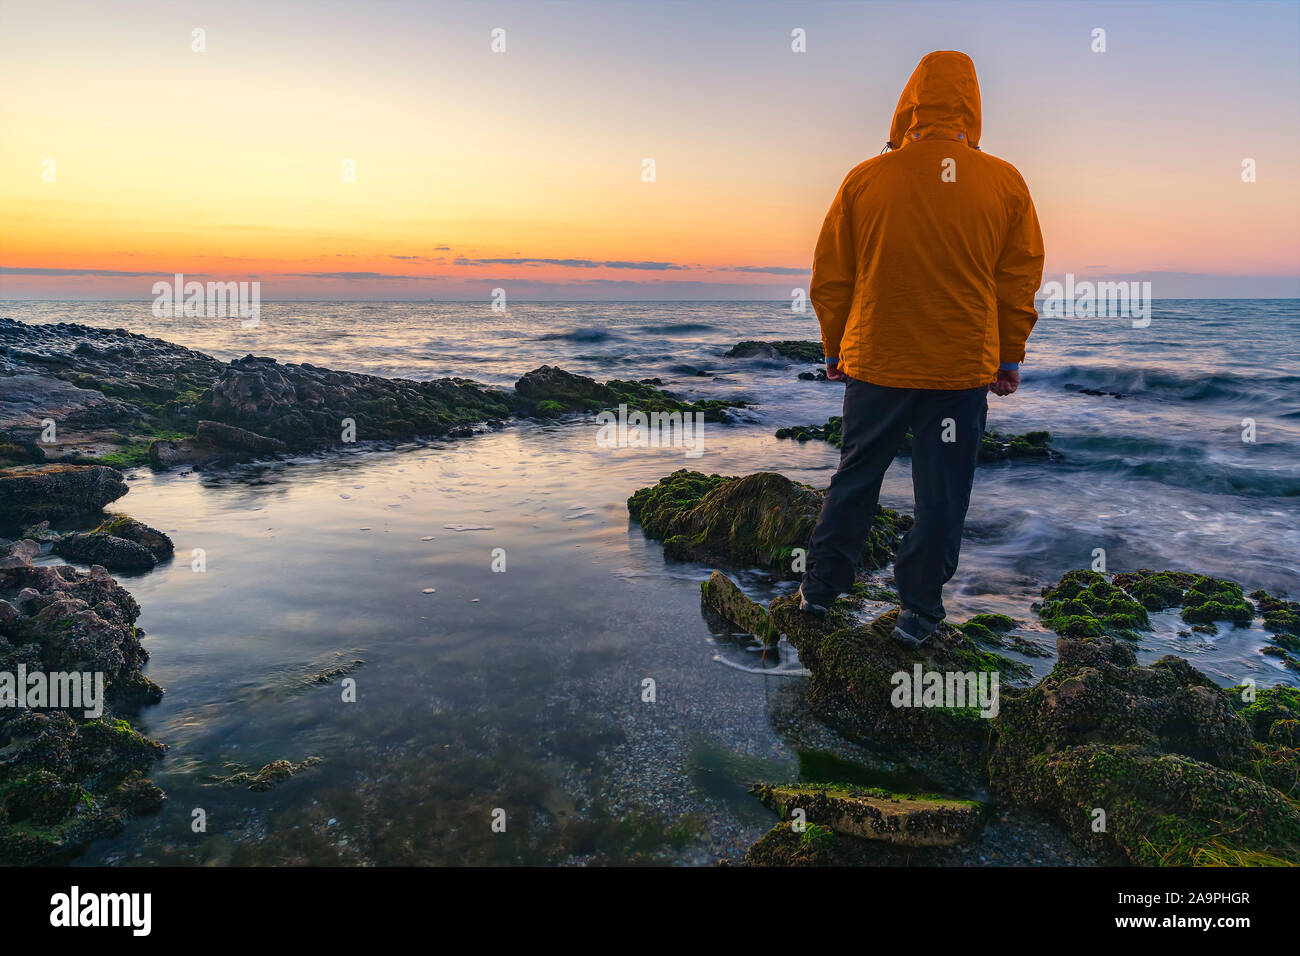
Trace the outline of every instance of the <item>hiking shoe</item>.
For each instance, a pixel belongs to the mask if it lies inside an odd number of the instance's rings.
[[[938,627],[939,621],[917,613],[909,609],[902,609],[899,614],[896,624],[891,633],[891,638],[913,650],[919,650]]]
[[[808,599],[805,594],[801,583],[798,591],[800,612],[810,614],[820,619],[826,619],[828,612],[828,606],[816,603]]]

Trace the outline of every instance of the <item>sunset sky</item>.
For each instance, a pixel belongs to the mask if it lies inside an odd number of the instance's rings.
[[[262,282],[262,298],[463,299],[505,287],[515,299],[784,298],[807,281],[812,249],[826,207],[849,167],[881,151],[900,90],[920,57],[934,49],[960,49],[974,58],[983,91],[983,149],[1018,166],[1035,197],[1046,243],[1048,275],[1152,277],[1156,295],[1300,296],[1300,3],[584,3],[474,4],[351,2],[74,3],[0,1],[0,298],[150,298],[152,282],[171,275]],[[806,30],[807,53],[791,52],[793,29]],[[1090,50],[1096,27],[1106,29],[1106,53]],[[491,30],[505,29],[506,52],[493,53]],[[1245,158],[1256,160],[1257,182],[1241,182]],[[645,158],[654,159],[656,181],[641,179]],[[192,51],[194,29],[203,29],[206,52]],[[355,161],[355,183],[342,176],[345,160]]]

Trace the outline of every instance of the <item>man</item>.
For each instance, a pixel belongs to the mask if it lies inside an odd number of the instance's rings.
[[[1026,341],[1037,319],[1033,298],[1042,278],[1043,246],[1036,214],[1024,181],[1014,167],[979,150],[981,118],[979,89],[973,63],[964,53],[941,50],[923,58],[904,89],[894,115],[887,152],[857,166],[847,175],[826,217],[816,248],[810,296],[820,323],[828,377],[845,383],[841,459],[811,539],[808,568],[799,590],[802,610],[822,617],[839,594],[849,589],[874,516],[883,476],[911,428],[915,523],[901,544],[895,563],[895,580],[902,606],[893,638],[918,648],[943,620],[942,588],[957,568],[961,537],[987,412],[987,391],[1003,397],[1017,390]]]

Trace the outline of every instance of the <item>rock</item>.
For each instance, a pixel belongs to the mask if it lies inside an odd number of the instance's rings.
[[[146,570],[154,566],[158,559],[150,549],[140,544],[114,535],[96,531],[96,532],[66,534],[54,544],[53,552],[68,560],[91,565],[100,565],[109,570],[118,571]]]
[[[842,784],[757,785],[749,792],[784,818],[797,809],[804,810],[806,821],[828,827],[838,833],[910,846],[951,846],[977,835],[983,827],[982,809],[979,803],[946,798],[893,793],[886,790]]]
[[[909,770],[951,792],[969,794],[988,788],[996,799],[1028,810],[1052,812],[1077,842],[1102,855],[1144,865],[1263,864],[1300,860],[1300,688],[1225,690],[1181,658],[1170,656],[1143,667],[1126,639],[1140,605],[1130,593],[1092,572],[1074,571],[1046,591],[1045,619],[1058,626],[1057,665],[1047,677],[1028,688],[1009,683],[1026,674],[1010,661],[979,649],[972,640],[998,638],[1016,623],[1000,615],[981,615],[966,624],[967,634],[944,623],[918,655],[889,640],[895,610],[866,621],[865,602],[876,595],[861,581],[850,598],[837,601],[824,622],[798,612],[796,596],[777,597],[765,611],[717,575],[709,580],[705,599],[739,625],[786,636],[811,674],[807,698],[815,714],[851,741],[883,759],[892,770]],[[920,665],[923,672],[1000,674],[996,713],[982,720],[968,708],[945,706],[904,707],[890,697],[896,677]],[[867,860],[848,835],[853,826],[826,809],[813,819],[826,832],[811,841],[779,827],[752,848],[748,863]],[[1150,603],[1235,594],[1229,583],[1193,575],[1172,595],[1167,578],[1142,588],[1151,571],[1121,580]],[[792,806],[787,796],[764,794],[773,805]]]
[[[553,417],[571,412],[596,411],[626,405],[630,412],[655,413],[702,413],[705,421],[726,422],[728,408],[743,407],[746,403],[737,401],[705,400],[691,402],[679,399],[657,387],[660,383],[658,379],[644,380],[638,382],[615,380],[602,384],[590,378],[547,365],[526,373],[515,384],[516,411],[520,414],[538,417]]]
[[[742,628],[769,646],[774,646],[779,638],[764,607],[745,596],[731,579],[720,571],[715,570],[701,586],[703,602],[726,620]]]
[[[169,559],[174,555],[174,546],[169,536],[125,514],[115,514],[110,516],[95,529],[94,533],[112,535],[147,548],[158,561]]]
[[[1280,646],[1295,652],[1300,652],[1300,603],[1284,600],[1273,596],[1263,589],[1252,592],[1250,596],[1257,604],[1259,612],[1263,615],[1263,622],[1265,629],[1274,635],[1273,639]]]
[[[1073,638],[1093,637],[1107,634],[1131,640],[1138,639],[1138,631],[1150,629],[1149,617],[1145,608],[1122,588],[1107,580],[1103,574],[1089,570],[1074,570],[1064,575],[1057,585],[1043,589],[1043,602],[1038,612],[1044,623],[1062,636]]]
[[[177,440],[157,439],[150,443],[148,454],[151,465],[161,469],[185,464],[197,467],[216,464],[230,464],[274,456],[288,450],[284,441],[263,436],[239,427],[211,421],[199,421],[194,438]]]
[[[1300,811],[1279,792],[1257,780],[1182,755],[1160,753],[1135,745],[1090,743],[1042,755],[1016,795],[1021,801],[1056,809],[1063,824],[1076,842],[1100,852],[1117,851],[1131,863],[1147,866],[1232,865],[1293,865],[1300,856]],[[1097,810],[1105,811],[1105,831],[1096,830]]]
[[[1027,691],[1007,697],[997,720],[988,773],[994,792],[1021,805],[1051,810],[1080,843],[1143,865],[1244,864],[1300,858],[1300,813],[1293,801],[1300,775],[1300,753],[1267,736],[1273,724],[1300,716],[1300,692],[1288,687],[1262,692],[1252,704],[1224,689],[1179,657],[1167,656],[1149,666],[1140,666],[1128,642],[1136,594],[1149,604],[1176,605],[1183,583],[1201,582],[1192,597],[1232,592],[1195,574],[1184,580],[1168,573],[1153,582],[1151,571],[1115,576],[1131,590],[1126,591],[1093,572],[1073,571],[1047,591],[1046,617],[1058,630],[1058,663],[1050,674]],[[1095,827],[1098,809],[1105,812],[1105,830]]]
[[[248,356],[228,364],[167,342],[124,332],[63,323],[31,325],[0,318],[0,379],[26,376],[14,389],[15,401],[0,404],[0,445],[30,446],[38,435],[30,413],[55,401],[68,413],[57,421],[58,442],[50,456],[79,455],[124,464],[148,461],[150,439],[164,441],[154,450],[154,461],[164,466],[220,451],[212,463],[253,458],[275,453],[277,440],[293,452],[331,446],[343,439],[346,418],[354,424],[356,441],[462,434],[465,426],[509,416],[514,397],[508,392],[458,378],[424,382],[369,376]],[[205,420],[241,429],[261,439],[249,444],[225,435],[197,434],[198,423]],[[70,409],[76,404],[90,410],[75,416]],[[179,439],[194,430],[194,439]]]
[[[980,716],[977,700],[964,707],[900,707],[895,702],[896,674],[912,678],[918,665],[926,672],[984,675],[987,689],[992,689],[992,675],[997,674],[997,702],[1018,690],[1008,685],[1029,675],[1026,666],[980,649],[962,632],[945,623],[917,654],[889,638],[898,610],[891,609],[872,620],[863,620],[865,606],[883,596],[875,589],[860,581],[853,595],[835,602],[825,622],[799,612],[797,595],[778,597],[766,611],[715,572],[704,589],[705,601],[727,619],[744,628],[764,627],[768,634],[785,635],[798,652],[800,660],[812,674],[806,699],[815,714],[844,737],[897,766],[909,769],[939,787],[962,793],[979,793],[985,785],[991,721]]]
[[[724,353],[724,357],[735,358],[751,358],[755,357],[769,359],[786,358],[805,363],[821,364],[824,360],[822,345],[819,341],[801,340],[767,341],[747,340],[739,343]]]
[[[20,464],[41,463],[47,459],[44,449],[33,441],[0,441],[0,466]]]
[[[1010,647],[1027,656],[1036,657],[1052,657],[1051,651],[1037,643],[1011,633],[1020,623],[1004,614],[977,614],[968,621],[955,626],[979,644],[988,647]]]
[[[858,867],[879,865],[881,861],[875,849],[882,844],[838,834],[830,828],[816,824],[807,824],[802,832],[794,832],[791,822],[783,822],[774,827],[747,850],[744,860],[746,867]]]
[[[34,863],[67,856],[93,840],[119,831],[128,817],[158,808],[162,792],[142,777],[163,754],[164,746],[137,733],[118,715],[161,700],[162,691],[141,672],[148,658],[134,624],[140,609],[132,597],[100,566],[85,574],[69,566],[23,566],[0,568],[0,593],[17,595],[0,610],[0,672],[15,673],[20,663],[30,671],[103,673],[106,710],[100,718],[86,718],[83,708],[70,710],[0,708],[0,864]]]
[[[229,364],[195,406],[200,417],[234,426],[283,442],[289,450],[303,450],[336,444],[342,440],[347,419],[354,424],[356,441],[387,440],[422,436],[446,436],[453,428],[511,414],[511,396],[506,392],[460,378],[419,381],[385,378],[322,368],[308,364],[278,363],[273,359],[248,355]]]
[[[737,566],[770,568],[786,576],[794,576],[792,557],[794,548],[806,548],[821,507],[823,493],[774,473],[757,473],[739,479],[681,470],[661,480],[654,486],[638,490],[627,500],[631,519],[638,521],[647,537],[663,540],[665,555],[676,560],[721,561]],[[864,568],[884,567],[895,551],[904,531],[912,525],[912,517],[878,507],[875,522],[861,558]]]
[[[56,427],[54,444],[58,444],[57,429],[78,430],[108,426],[118,428],[131,426],[144,416],[140,409],[95,389],[79,387],[68,381],[45,374],[20,374],[0,377],[0,421],[6,429],[35,437],[41,433],[45,420],[52,420]]]
[[[814,713],[845,738],[899,766],[908,768],[941,789],[960,794],[978,794],[986,783],[989,739],[996,720],[981,715],[977,700],[967,700],[967,706],[897,706],[898,674],[913,680],[918,665],[923,674],[968,675],[977,683],[982,679],[998,713],[1007,699],[1022,691],[1013,683],[1030,675],[1027,666],[979,648],[969,637],[945,622],[917,653],[890,638],[898,613],[896,608],[864,621],[869,589],[859,585],[852,596],[835,602],[825,622],[799,612],[797,594],[774,599],[768,608],[775,631],[786,636],[811,674],[806,698]]]
[[[101,460],[105,465],[142,462],[148,438],[164,434],[193,430],[193,405],[201,393],[212,384],[224,365],[219,360],[170,343],[127,332],[66,323],[32,325],[0,318],[0,439],[27,444],[45,440],[40,422],[52,418],[56,426],[55,443],[40,446],[49,459]]]
[[[1049,445],[1051,438],[1050,432],[1040,430],[1018,435],[1008,435],[986,430],[982,437],[978,463],[988,463],[1019,459],[1061,460],[1064,456]],[[781,439],[792,439],[802,442],[813,440],[825,441],[836,447],[842,446],[842,416],[833,416],[823,425],[796,426],[779,428],[774,436]],[[898,454],[904,456],[911,456],[914,438],[909,428],[900,444]]]
[[[585,406],[594,409],[605,407],[617,397],[613,389],[599,383],[595,379],[568,372],[556,366],[544,365],[525,374],[518,379],[515,386],[515,394],[535,402],[553,401],[567,408],[580,408]]]
[[[46,464],[42,465],[0,469],[0,514],[6,522],[23,523],[81,515],[98,511],[105,505],[125,495],[130,490],[119,471],[101,465]]]
[[[31,559],[40,553],[41,548],[39,542],[23,539],[0,548],[0,570],[29,566]]]

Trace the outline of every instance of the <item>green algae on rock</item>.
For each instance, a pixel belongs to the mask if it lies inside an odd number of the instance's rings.
[[[778,473],[758,473],[740,478],[680,470],[660,480],[656,485],[638,490],[628,500],[629,515],[640,524],[647,537],[663,540],[665,555],[676,560],[723,561],[736,565],[764,567],[792,577],[794,548],[806,548],[821,508],[823,494],[815,488],[791,481]],[[903,534],[912,524],[912,518],[878,506],[875,521],[862,555],[862,566],[872,569],[885,566],[895,552]]]
[[[1147,568],[1132,572],[1125,572],[1114,575],[1111,583],[1123,589],[1148,610],[1159,610],[1182,606],[1182,619],[1191,624],[1210,624],[1215,621],[1229,621],[1235,624],[1248,624],[1255,616],[1255,610],[1244,598],[1242,588],[1233,582],[1185,571],[1153,571]]]
[[[168,536],[124,514],[115,514],[89,532],[74,532],[56,536],[52,551],[69,561],[102,566],[111,571],[149,570],[160,561],[172,558],[174,551],[173,544]]]
[[[256,771],[238,770],[224,777],[214,778],[212,782],[219,785],[244,786],[250,791],[265,792],[290,779],[305,769],[319,765],[323,760],[317,756],[311,756],[300,762],[296,763],[283,759],[273,761]]]
[[[1078,638],[1109,634],[1133,640],[1138,638],[1138,630],[1150,630],[1150,621],[1145,607],[1099,573],[1091,570],[1075,570],[1066,573],[1057,584],[1043,589],[1043,602],[1038,612],[1044,623],[1062,636]]]
[[[1299,766],[1297,753],[1260,748],[1247,721],[1238,713],[1234,696],[1180,658],[1169,656],[1141,667],[1128,643],[1104,634],[1079,633],[1072,616],[1058,642],[1058,662],[1049,675],[1026,691],[1007,697],[997,718],[988,770],[992,791],[1014,803],[1053,811],[1078,843],[1144,865],[1195,865],[1226,861],[1253,863],[1300,859],[1300,812],[1284,793],[1261,778],[1260,763],[1273,762],[1272,776],[1279,780]]]
[[[829,828],[836,833],[909,846],[950,846],[975,836],[983,826],[981,805],[975,802],[952,799],[936,795],[900,794],[878,788],[859,787],[847,784],[807,783],[780,785],[758,784],[749,791],[766,806],[785,818],[800,809],[808,823]]]
[[[1036,459],[1053,461],[1060,460],[1063,456],[1049,445],[1052,436],[1048,431],[1038,430],[1019,435],[1008,435],[988,430],[983,434],[978,462],[987,463],[1011,460]],[[802,442],[813,440],[825,441],[836,447],[842,447],[843,425],[842,416],[831,416],[824,425],[793,426],[776,429],[775,437],[779,439],[792,439]],[[906,456],[911,456],[914,437],[909,428],[900,444],[898,454]]]
[[[767,646],[775,646],[779,637],[764,606],[749,599],[728,576],[720,571],[714,570],[708,579],[701,583],[702,601],[726,620],[743,628]]]
[[[724,357],[735,358],[748,358],[757,357],[770,359],[781,358],[788,358],[801,362],[817,364],[824,362],[822,342],[807,340],[791,340],[773,341],[747,340],[739,343],[724,353]]]
[[[881,595],[869,586],[855,588],[853,594],[834,603],[825,622],[799,612],[797,596],[776,597],[766,609],[749,599],[716,571],[703,591],[706,603],[729,620],[749,630],[787,636],[811,674],[807,699],[818,717],[849,740],[909,771],[936,788],[974,794],[983,790],[990,722],[980,716],[979,704],[972,700],[964,706],[901,706],[896,697],[899,674],[912,675],[918,666],[925,672],[985,676],[988,684],[996,674],[1002,698],[1015,690],[1000,683],[1029,676],[1026,666],[981,649],[960,631],[945,624],[917,654],[889,638],[898,610],[893,609],[870,621],[863,621],[861,612]]]
[[[1045,615],[1061,628],[1053,672],[1030,687],[1002,686],[998,714],[983,721],[967,708],[897,708],[889,698],[890,675],[913,666],[915,657],[887,638],[896,611],[865,624],[854,611],[855,600],[836,602],[824,623],[800,613],[795,596],[776,598],[765,611],[744,608],[744,596],[713,579],[705,592],[715,609],[726,609],[733,620],[765,612],[769,629],[790,639],[810,673],[809,700],[818,716],[852,742],[891,758],[952,793],[977,794],[987,788],[998,801],[1053,814],[1078,844],[1108,857],[1145,865],[1268,865],[1300,862],[1300,689],[1224,689],[1181,658],[1169,656],[1143,667],[1125,638],[1133,609],[1116,598],[1142,606],[1097,573],[1075,571],[1047,591],[1060,612]],[[863,849],[823,820],[813,820],[828,828],[825,839],[810,847],[782,823],[751,849],[748,863],[864,862]],[[971,620],[967,635],[944,624],[923,652],[925,668],[939,671],[992,669],[1004,666],[995,655],[978,650],[972,638],[1009,630],[1010,618],[990,614]],[[1136,586],[1137,578],[1124,579],[1152,604],[1172,600]],[[1222,586],[1199,587],[1193,596],[1226,593]]]
[[[69,566],[33,566],[31,542],[16,542],[0,565],[0,671],[15,673],[21,664],[28,672],[104,674],[105,713],[87,720],[83,709],[0,708],[0,863],[33,863],[68,856],[96,838],[118,832],[129,816],[155,810],[163,800],[161,790],[143,777],[165,750],[162,745],[137,733],[122,716],[161,699],[162,691],[140,671],[149,658],[134,623],[141,610],[132,597],[99,566],[84,574]]]
[[[546,365],[527,373],[515,383],[514,412],[526,416],[550,418],[574,412],[588,412],[615,409],[624,404],[631,411],[646,413],[702,413],[705,421],[728,422],[727,408],[744,407],[744,401],[702,400],[693,402],[680,399],[659,388],[659,380],[635,381],[611,380],[602,384],[591,378],[575,374],[554,366]]]
[[[990,613],[982,613],[974,616],[968,621],[954,625],[969,637],[987,647],[1010,647],[1027,656],[1036,657],[1044,657],[1051,656],[1051,652],[1037,643],[1011,633],[1020,623],[1004,614]]]
[[[744,861],[746,866],[755,867],[856,867],[877,865],[878,861],[875,853],[877,845],[869,841],[837,834],[830,828],[816,824],[807,824],[802,832],[794,831],[791,821],[783,821],[769,831],[746,852]]]
[[[208,465],[230,464],[282,454],[288,449],[282,440],[267,437],[232,425],[204,420],[198,422],[193,437],[158,438],[148,444],[147,459],[154,468],[163,469],[182,464],[200,467]]]
[[[1264,628],[1271,633],[1271,640],[1280,648],[1287,652],[1300,654],[1300,603],[1286,600],[1272,596],[1266,591],[1259,589],[1250,594],[1263,618]],[[1295,659],[1287,656],[1288,665],[1294,665]]]

